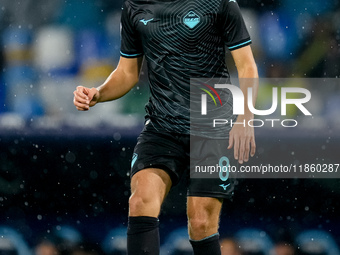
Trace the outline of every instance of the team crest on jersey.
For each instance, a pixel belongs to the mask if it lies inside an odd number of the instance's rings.
[[[198,23],[199,25],[200,20],[200,16],[198,16],[195,12],[191,11],[189,11],[188,14],[185,15],[183,19],[184,24],[188,26],[190,29],[194,28]]]

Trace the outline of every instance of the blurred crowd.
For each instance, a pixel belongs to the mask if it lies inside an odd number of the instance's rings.
[[[90,240],[86,240],[80,232],[75,228],[65,225],[56,227],[48,233],[38,236],[32,245],[28,245],[26,241],[19,233],[12,229],[4,226],[0,227],[0,254],[7,255],[121,255],[126,254],[127,243],[126,234],[126,228],[120,227],[111,230],[103,240],[99,242],[94,242]],[[222,255],[340,255],[339,248],[330,233],[320,230],[307,230],[300,233],[293,238],[289,236],[285,235],[274,241],[264,230],[253,228],[245,228],[238,231],[232,236],[222,236],[220,242]],[[168,233],[161,245],[160,255],[193,255],[192,248],[188,240],[188,233],[186,227],[180,227]]]
[[[24,0],[1,0],[0,5],[0,128],[23,128],[29,123],[41,128],[56,128],[66,121],[74,124],[74,118],[90,118],[77,114],[72,102],[73,91],[78,84],[89,86],[99,85],[115,67],[119,58],[120,38],[120,9],[122,0]],[[238,0],[253,41],[252,46],[261,77],[274,78],[339,78],[340,70],[340,5],[338,0],[284,0],[280,1],[268,0]],[[6,227],[0,227],[0,255],[111,255],[124,254],[126,248],[125,229],[114,229],[102,243],[97,244],[84,239],[76,230],[68,227],[58,228],[52,233],[45,233],[32,244],[28,245],[18,232]],[[243,229],[231,237],[221,237],[222,255],[291,255],[295,254],[314,255],[339,255],[338,247],[329,233],[318,231],[305,231],[293,238],[273,241],[264,231],[253,229]],[[115,103],[109,104],[90,111],[93,117],[112,124],[111,118],[114,114],[116,124],[129,126],[135,123],[130,117],[136,114],[143,114],[142,104],[146,102],[148,95],[145,78],[128,96]],[[163,254],[191,254],[187,233],[185,227],[168,234],[162,248]],[[339,116],[340,100],[340,88],[335,85],[328,89],[327,103],[315,99],[317,107],[324,107],[317,112],[325,116],[326,109],[334,109],[329,114],[335,120],[334,116]],[[234,77],[236,70],[229,57],[228,65]],[[260,101],[265,101],[264,97],[268,95],[264,88]],[[317,92],[321,94],[325,87],[320,86]],[[96,124],[86,123],[90,126]]]
[[[143,115],[143,106],[149,96],[144,77],[133,91],[119,101],[97,107],[89,112],[87,116],[78,113],[72,103],[73,91],[78,84],[89,86],[99,85],[115,67],[119,58],[120,40],[120,14],[121,0],[0,0],[0,128],[14,129],[26,127],[28,124],[35,127],[53,129],[65,124],[89,127],[97,125],[88,117],[109,124],[132,126],[135,122],[135,114]],[[238,0],[253,42],[252,46],[261,77],[274,78],[340,78],[340,5],[338,0],[281,0]],[[114,229],[102,243],[96,244],[82,238],[80,233],[73,229],[58,227],[56,233],[44,234],[29,246],[17,232],[9,228],[3,227],[0,233],[0,254],[17,255],[107,255],[124,254],[126,229]],[[223,237],[221,241],[223,255],[289,255],[297,254],[312,255],[339,255],[339,249],[330,234],[322,231],[305,231],[293,238],[273,241],[264,231],[253,229],[241,230],[231,237]],[[315,100],[319,115],[331,117],[339,124],[340,89],[336,84],[328,88],[321,86],[316,92],[322,94],[323,89],[327,91],[327,102]],[[185,229],[180,229],[172,235],[169,233],[163,245],[163,254],[192,254],[187,242],[187,233]],[[232,75],[236,76],[234,64],[228,58],[228,62]],[[264,97],[268,94],[263,87],[262,99],[259,93],[259,101],[265,101]],[[74,124],[77,119],[82,124]]]
[[[63,1],[53,0],[44,1],[40,0],[2,0],[0,4],[0,101],[0,127],[21,127],[28,123],[47,128],[56,127],[61,121],[65,122],[83,118],[77,115],[72,103],[72,92],[77,85],[94,86],[101,84],[117,64],[119,58],[120,38],[120,8],[123,1],[93,0],[67,0]],[[253,41],[252,46],[261,77],[305,78],[320,77],[335,78],[339,77],[340,41],[340,15],[339,2],[335,0],[318,1],[270,0],[238,0]],[[126,97],[115,103],[99,107],[91,111],[93,116],[101,121],[109,116],[120,114],[124,121],[127,114],[143,115],[143,108],[139,106],[147,101],[148,93],[147,86],[143,86],[147,79],[142,79],[141,83]],[[229,59],[228,64],[233,75],[235,75],[235,65]],[[335,106],[339,106],[339,98],[335,97],[331,100]],[[339,92],[338,87],[330,93]]]

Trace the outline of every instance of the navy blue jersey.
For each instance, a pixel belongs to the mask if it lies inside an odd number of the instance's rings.
[[[144,55],[148,68],[148,75],[151,94],[150,99],[146,106],[146,116],[157,122],[169,132],[189,134],[190,130],[190,78],[218,78],[229,79],[229,74],[225,62],[225,55],[226,49],[233,50],[249,45],[251,41],[240,12],[239,7],[235,0],[139,0],[125,0],[123,7],[121,25],[121,56],[128,58],[133,58]],[[228,107],[232,106],[230,95],[226,94]]]

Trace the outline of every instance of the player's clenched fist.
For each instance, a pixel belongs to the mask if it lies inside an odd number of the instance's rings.
[[[74,96],[74,100],[73,100],[75,107],[76,105],[77,110],[84,111],[90,110],[89,109],[89,108],[95,105],[98,101],[99,96],[99,92],[96,88],[92,88],[90,89],[82,86],[78,86],[74,92],[73,91]]]

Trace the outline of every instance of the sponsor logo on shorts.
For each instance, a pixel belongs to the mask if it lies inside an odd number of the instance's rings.
[[[222,187],[224,189],[225,191],[227,187],[231,185],[229,184],[222,184],[218,186]]]

